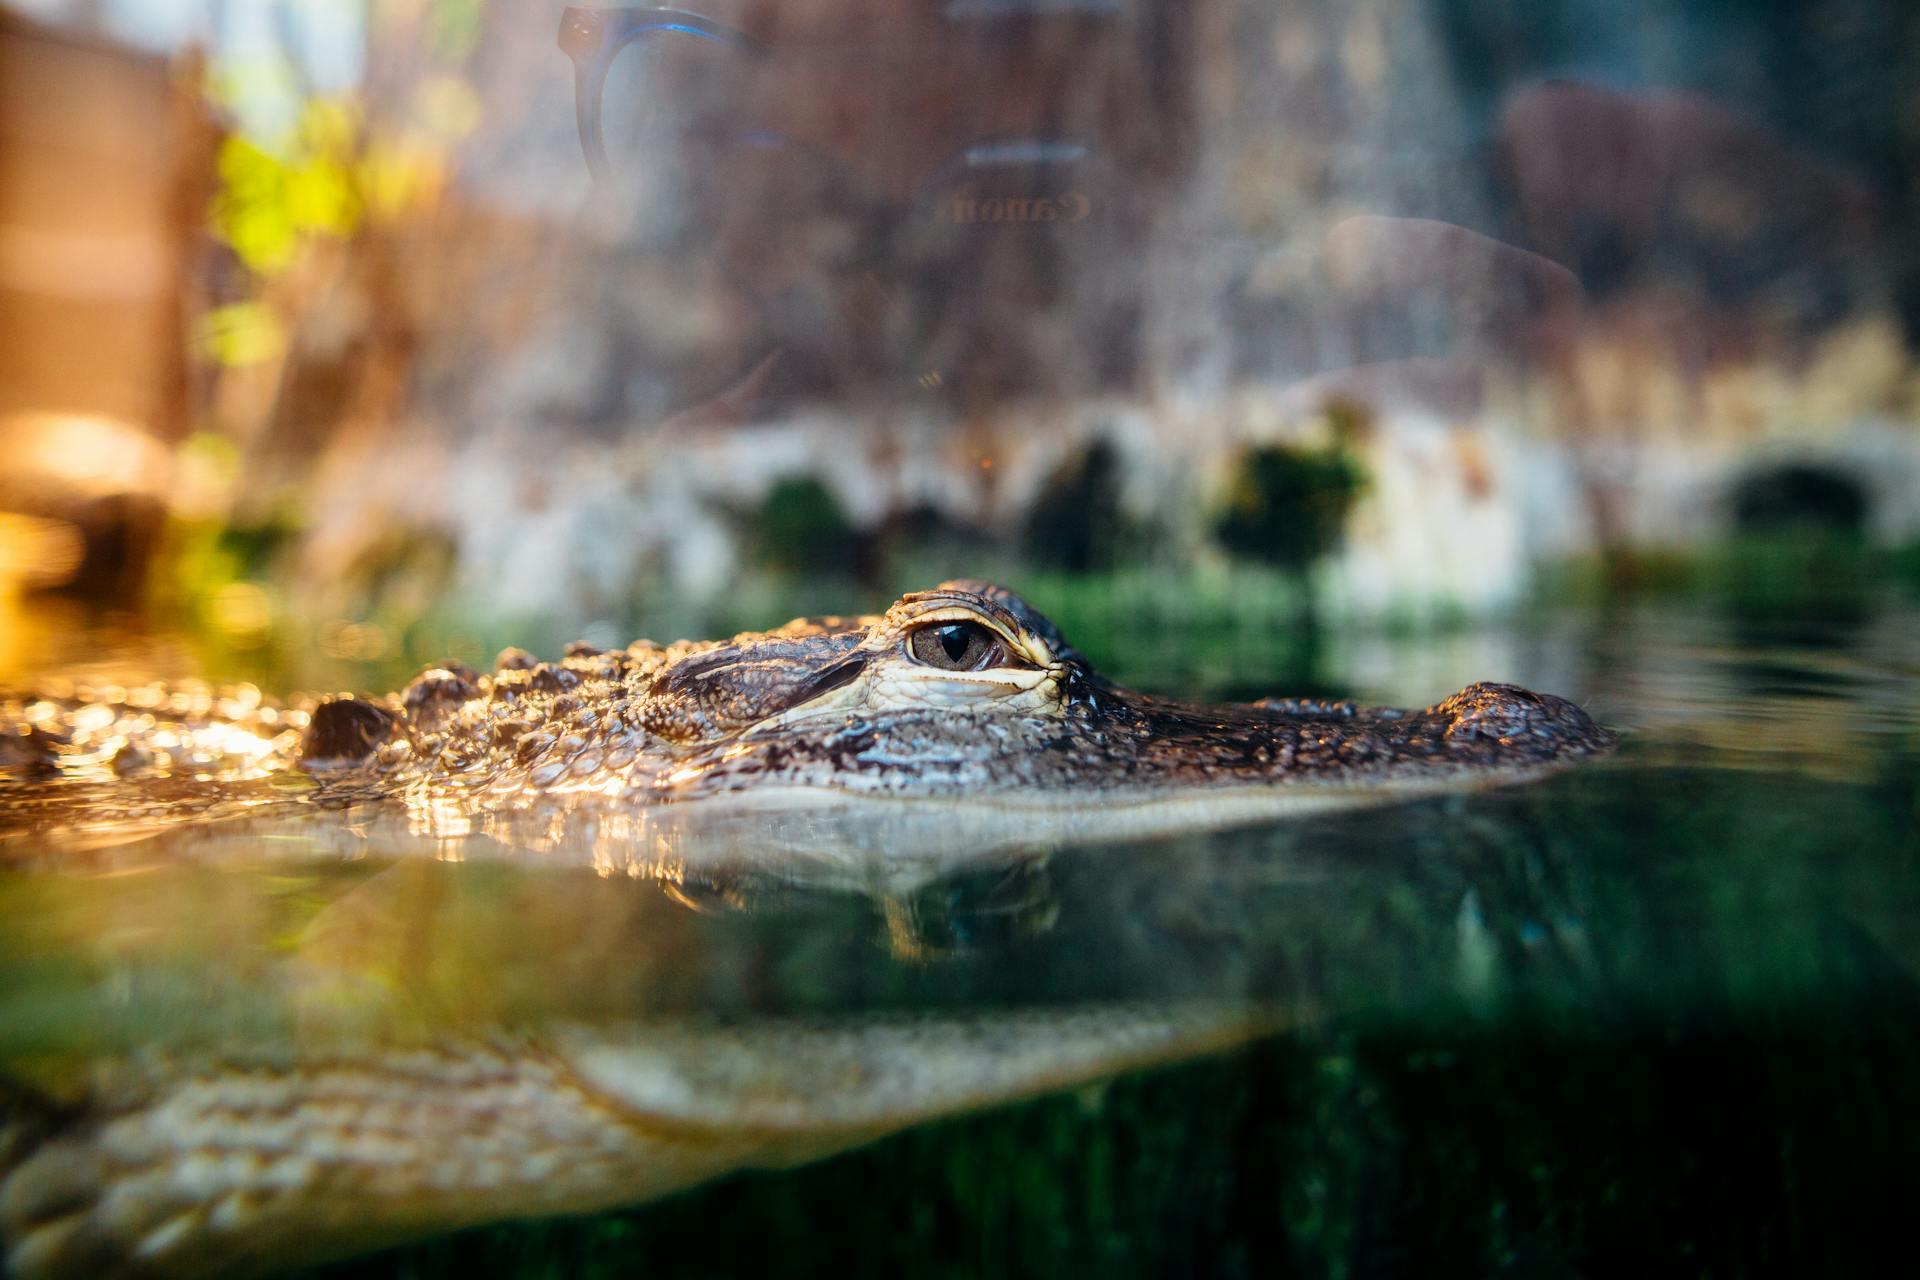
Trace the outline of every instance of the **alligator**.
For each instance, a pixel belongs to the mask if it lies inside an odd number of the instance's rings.
[[[904,596],[880,616],[811,618],[717,642],[639,643],[611,651],[577,643],[556,663],[509,649],[485,675],[455,663],[431,668],[388,697],[338,697],[284,710],[262,700],[154,689],[0,704],[17,731],[0,739],[0,766],[50,783],[0,801],[0,831],[40,835],[91,829],[122,840],[128,827],[263,812],[285,805],[398,805],[412,831],[452,837],[545,830],[568,812],[646,814],[662,830],[684,825],[690,802],[735,814],[811,810],[814,820],[769,835],[888,857],[1157,836],[1529,779],[1608,752],[1615,740],[1574,703],[1506,684],[1478,683],[1417,712],[1284,697],[1231,706],[1194,705],[1128,691],[1101,677],[1038,610],[1004,587],[963,579]]]
[[[100,867],[166,872],[151,852],[185,829],[198,835],[174,849],[208,861],[271,856],[263,831],[341,834],[383,859],[419,840],[551,852],[533,833],[591,827],[593,858],[691,862],[704,842],[761,865],[832,853],[884,864],[1201,830],[1535,777],[1605,753],[1614,740],[1571,702],[1506,685],[1479,683],[1418,712],[1295,699],[1203,707],[1127,691],[1103,678],[1020,596],[987,583],[956,581],[903,597],[879,617],[809,619],[719,642],[572,648],[556,663],[509,650],[489,673],[435,666],[389,697],[339,696],[281,707],[246,687],[54,688],[0,702],[0,849],[13,883],[73,883],[92,893],[152,892],[155,876],[61,876]],[[272,955],[270,976],[232,977],[218,954],[189,990],[258,985],[289,1026],[154,1038],[136,1022],[131,1043],[46,1053],[0,1034],[0,1249],[13,1276],[259,1274],[501,1218],[579,1212],[645,1201],[741,1168],[787,1166],[855,1146],[928,1119],[1107,1079],[1118,1072],[1222,1049],[1311,1015],[1272,988],[1231,999],[1111,1000],[894,1017],[639,1018],[615,995],[611,1013],[574,988],[686,960],[670,930],[595,920],[609,900],[536,891],[548,922],[531,944],[553,966],[545,1015],[367,1026],[340,1017],[412,967],[435,974],[464,949],[435,922],[447,883],[416,858],[378,872],[371,899],[335,902]],[[337,955],[372,956],[378,980],[339,981]],[[605,881],[548,871],[545,856],[530,882],[599,890]],[[179,940],[166,921],[119,930],[158,948]],[[80,911],[74,955],[96,957],[95,915]],[[481,963],[457,985],[485,991],[500,966]]]

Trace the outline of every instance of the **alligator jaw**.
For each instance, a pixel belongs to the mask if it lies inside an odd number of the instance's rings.
[[[976,803],[984,813],[964,826],[994,830],[1009,815],[1057,815],[1058,820],[1030,832],[1034,838],[1086,839],[1200,829],[1531,780],[1610,752],[1615,740],[1574,703],[1508,685],[1476,684],[1420,712],[1274,700],[1236,707],[1187,704],[1131,693],[1069,668],[1063,708],[1052,716],[999,716],[991,709],[936,707],[849,718],[832,728],[810,720],[764,728],[689,757],[674,776],[672,794],[695,798],[723,795],[745,807],[808,807],[809,796],[929,802],[948,809]]]

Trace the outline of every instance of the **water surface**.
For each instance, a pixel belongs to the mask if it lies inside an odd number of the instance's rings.
[[[592,1218],[480,1228],[373,1258],[389,1274],[609,1274],[853,1269],[939,1274],[1330,1274],[1602,1272],[1648,1260],[1696,1275],[1846,1269],[1906,1217],[1920,1128],[1920,610],[1892,599],[1824,623],[1648,605],[1426,638],[1358,638],[1325,658],[1322,682],[1364,700],[1423,705],[1477,678],[1505,679],[1574,697],[1624,738],[1616,758],[1528,787],[1150,843],[1014,850],[930,863],[903,847],[829,866],[763,857],[750,827],[682,828],[661,855],[608,856],[633,830],[558,830],[467,847],[457,838],[410,839],[364,816],[320,815],[266,832],[217,826],[78,849],[14,847],[0,881],[0,1062],[44,1089],[118,1054],[365,1036],[425,1037],[639,1018],[675,1025],[768,1025],[1239,1000],[1287,1011],[1278,1035],[1066,1096],[955,1118],[792,1173],[749,1173],[652,1205]],[[1257,640],[1085,642],[1122,683],[1183,696],[1291,692]]]

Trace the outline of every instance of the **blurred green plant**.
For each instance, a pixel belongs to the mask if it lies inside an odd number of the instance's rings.
[[[435,52],[448,59],[465,59],[477,48],[484,33],[484,22],[487,0],[433,0],[430,10],[431,31]],[[397,6],[404,10],[408,5]]]
[[[296,47],[218,62],[207,74],[201,89],[231,130],[220,144],[206,226],[232,256],[208,274],[212,303],[194,319],[194,347],[211,374],[203,401],[209,411],[180,452],[179,487],[152,582],[154,600],[224,662],[264,676],[313,659],[316,633],[325,662],[370,678],[421,655],[475,657],[488,638],[466,618],[438,615],[427,598],[444,586],[451,557],[438,530],[405,528],[367,552],[324,603],[284,593],[288,546],[298,539],[309,517],[299,489],[242,485],[250,451],[273,443],[276,416],[303,423],[332,421],[340,412],[342,373],[328,365],[316,377],[299,341],[301,331],[355,324],[354,300],[388,296],[391,257],[374,242],[380,232],[403,232],[438,208],[457,145],[481,124],[482,103],[463,73],[484,29],[482,0],[373,0],[363,6],[375,66],[390,70],[339,92],[314,92]]]
[[[480,98],[463,76],[444,69],[423,75],[397,110],[374,111],[354,92],[310,95],[300,102],[295,123],[283,136],[263,137],[238,129],[221,143],[217,164],[218,185],[209,214],[210,229],[251,275],[200,320],[199,350],[218,367],[241,367],[266,363],[280,356],[316,282],[277,292],[269,287],[292,277],[306,247],[316,243],[346,244],[370,226],[397,224],[435,206],[446,183],[455,145],[480,125]],[[298,94],[297,81],[285,58],[266,58],[221,68],[205,89],[214,106],[231,112],[264,81],[281,94]],[[462,61],[477,44],[480,7],[469,0],[434,5],[427,37],[443,61]],[[377,16],[390,25],[399,19],[394,6],[382,6]]]
[[[284,353],[286,342],[285,327],[272,309],[260,302],[251,300],[213,307],[199,318],[196,337],[198,349],[220,366],[243,367],[264,363]]]
[[[1345,445],[1338,442],[1320,447],[1269,445],[1247,449],[1234,462],[1215,532],[1222,546],[1237,556],[1262,561],[1299,577],[1338,546],[1350,511],[1367,484],[1363,467]]]
[[[1699,548],[1660,547],[1636,549],[1628,560],[1595,556],[1551,564],[1535,575],[1533,597],[1543,608],[1572,603],[1592,605],[1619,599],[1672,598],[1709,601],[1731,614],[1772,618],[1858,616],[1886,589],[1920,592],[1920,546],[1873,548],[1861,536],[1806,526],[1742,534]]]
[[[348,238],[359,225],[365,210],[353,169],[363,125],[356,105],[338,97],[309,100],[291,139],[283,149],[271,150],[245,135],[229,136],[222,145],[218,166],[220,185],[212,213],[214,231],[254,273],[272,277],[289,267],[304,236]]]
[[[852,524],[834,493],[815,476],[796,475],[777,480],[747,520],[746,543],[752,563],[777,573],[790,575],[831,573],[858,577],[866,561],[865,538]]]
[[[1111,570],[1135,552],[1140,535],[1122,504],[1122,458],[1110,440],[1099,439],[1058,467],[1048,478],[1029,511],[1023,532],[1023,543],[1030,559],[1038,565],[1081,573]]]
[[[1735,527],[1745,533],[1819,532],[1858,537],[1865,529],[1871,503],[1862,482],[1841,469],[1801,463],[1762,469],[1746,475],[1736,486],[1731,500]]]

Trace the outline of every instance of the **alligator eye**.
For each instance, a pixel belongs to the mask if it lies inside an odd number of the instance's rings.
[[[1007,655],[1002,642],[987,628],[977,623],[962,621],[928,626],[912,632],[907,645],[913,658],[927,666],[956,671],[974,671],[1006,663]]]

